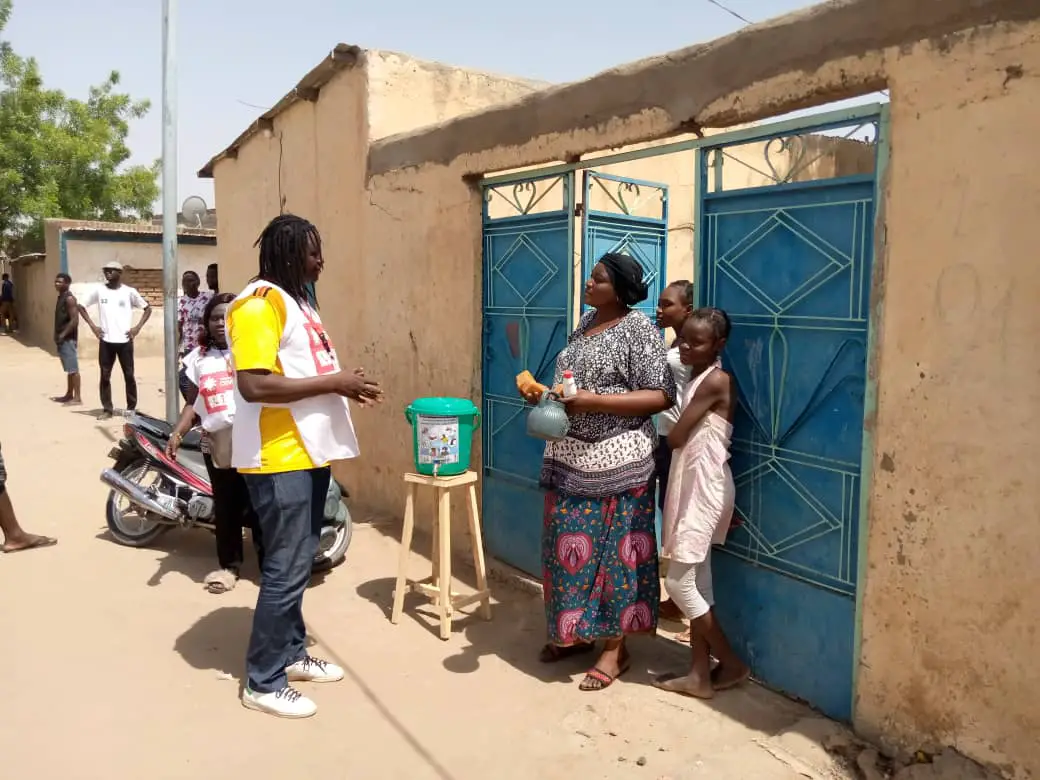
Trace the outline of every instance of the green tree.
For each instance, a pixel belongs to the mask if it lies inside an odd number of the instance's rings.
[[[113,71],[103,83],[90,89],[86,101],[67,97],[62,91],[45,88],[35,59],[19,57],[2,35],[12,10],[12,0],[0,0],[0,246],[10,255],[42,250],[42,220],[53,217],[115,221],[134,221],[152,217],[152,205],[160,193],[157,182],[160,167],[158,161],[151,166],[126,166],[130,151],[126,144],[130,122],[147,114],[149,101],[137,101],[117,90],[120,75]]]

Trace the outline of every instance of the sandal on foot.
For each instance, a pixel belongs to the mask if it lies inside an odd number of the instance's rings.
[[[586,672],[586,676],[579,685],[579,690],[588,692],[595,691],[600,691],[609,687],[629,669],[630,663],[626,662],[620,668],[616,676],[611,676],[597,667],[594,667]]]
[[[211,573],[204,578],[204,583],[208,591],[215,594],[222,594],[233,590],[239,577],[232,571],[226,569],[222,569]]]
[[[540,652],[539,657],[540,662],[545,663],[555,663],[570,657],[587,653],[592,651],[595,647],[594,643],[583,643],[563,647],[554,645],[550,643],[544,646]]]
[[[59,541],[55,538],[44,536],[36,536],[26,545],[14,547],[5,547],[1,549],[3,553],[8,554],[31,550],[51,547],[55,546]]]

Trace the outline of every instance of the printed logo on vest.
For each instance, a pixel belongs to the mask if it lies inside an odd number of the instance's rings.
[[[321,323],[313,320],[308,317],[304,327],[308,336],[310,350],[317,374],[322,375],[332,373],[338,370],[336,366],[334,353]]]
[[[203,399],[207,414],[214,414],[228,411],[232,402],[234,382],[232,373],[227,372],[213,372],[200,376],[199,392]]]

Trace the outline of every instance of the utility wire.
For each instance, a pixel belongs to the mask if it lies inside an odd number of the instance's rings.
[[[755,24],[751,20],[729,7],[719,0],[706,0],[706,1],[741,21],[746,25]],[[887,90],[880,90],[880,93],[886,97],[890,97]]]
[[[717,7],[745,23],[747,25],[753,24],[753,22],[734,10],[730,8],[718,0],[706,0],[711,4]]]

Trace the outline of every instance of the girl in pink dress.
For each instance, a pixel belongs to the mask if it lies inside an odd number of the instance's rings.
[[[703,308],[693,311],[681,328],[679,348],[681,362],[691,368],[691,378],[683,396],[681,414],[668,436],[673,455],[663,519],[663,556],[670,560],[665,586],[669,596],[691,621],[692,666],[686,675],[671,674],[660,677],[653,684],[665,690],[701,698],[711,698],[715,691],[732,687],[748,679],[749,669],[734,652],[714,616],[710,562],[711,546],[724,543],[734,509],[734,485],[728,462],[737,396],[734,379],[722,369],[720,357],[731,329],[728,317],[719,309]],[[720,662],[713,672],[710,667],[711,654]]]

